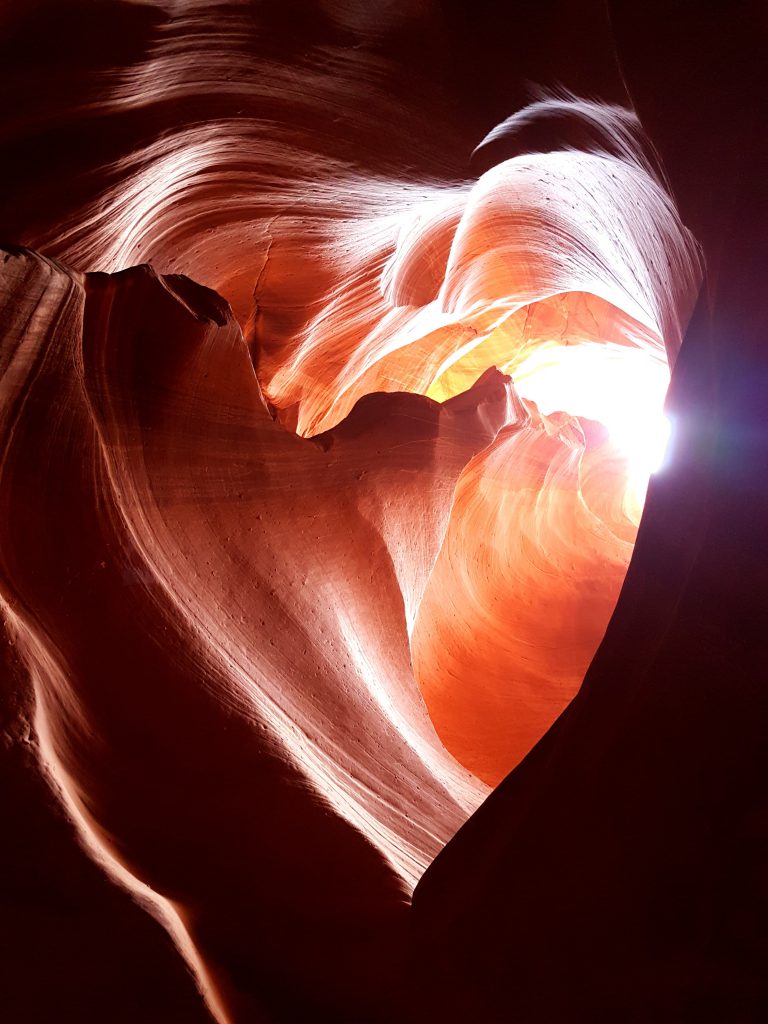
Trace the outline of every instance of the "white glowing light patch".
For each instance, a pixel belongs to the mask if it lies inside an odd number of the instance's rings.
[[[520,365],[510,369],[519,395],[535,402],[544,415],[561,412],[598,421],[607,428],[612,444],[627,461],[627,512],[633,518],[641,511],[650,475],[663,465],[671,428],[663,409],[669,381],[669,369],[663,357],[647,351],[608,343],[584,343],[576,345],[549,343],[539,347]]]

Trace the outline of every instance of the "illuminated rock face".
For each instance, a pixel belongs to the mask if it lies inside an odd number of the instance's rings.
[[[645,529],[652,560],[636,566],[628,597],[608,627],[634,548],[650,470],[665,427],[661,407],[702,273],[698,249],[679,216],[635,117],[623,108],[560,94],[531,104],[496,127],[476,149],[475,164],[488,169],[468,181],[442,162],[446,147],[439,125],[376,85],[388,60],[367,49],[399,29],[399,16],[356,12],[355,4],[322,4],[327,24],[356,34],[363,49],[329,46],[298,60],[253,43],[253,12],[190,3],[119,10],[141,33],[114,41],[115,64],[57,91],[52,59],[50,109],[76,123],[94,116],[106,128],[91,191],[70,208],[51,183],[39,184],[41,213],[20,231],[0,268],[2,332],[0,595],[8,647],[5,715],[18,803],[30,802],[40,822],[36,848],[56,836],[51,873],[83,903],[119,920],[125,963],[147,963],[149,976],[173,972],[139,924],[76,872],[74,837],[108,876],[166,929],[200,987],[206,1011],[175,977],[157,1002],[152,985],[125,1019],[192,1020],[569,1019],[573,992],[609,992],[583,1006],[622,1019],[634,971],[659,931],[638,911],[637,891],[653,891],[659,845],[671,835],[678,857],[702,848],[709,822],[697,810],[675,815],[687,793],[706,805],[698,765],[718,733],[706,716],[685,771],[674,741],[687,721],[675,703],[674,661],[656,663],[679,614],[695,622],[683,581],[697,570],[712,490],[691,470],[690,431],[686,477],[656,483],[657,517]],[[591,935],[610,964],[610,986],[590,975],[589,946],[572,957],[581,926],[595,912]],[[666,977],[655,982],[640,1011],[656,1022],[678,990]],[[703,941],[694,927],[670,957],[683,980]],[[423,171],[405,170],[396,149],[418,131]],[[550,936],[571,1000],[546,983]],[[35,90],[13,130],[34,131]],[[565,144],[526,141],[567,125]],[[705,888],[717,872],[709,861],[691,874]],[[88,1005],[80,1019],[108,1019],[112,1009]],[[580,697],[572,701],[609,627]]]
[[[390,215],[336,228],[350,240],[305,321],[299,321],[293,279],[279,259],[266,262],[255,292],[260,315],[249,324],[266,393],[288,426],[310,435],[339,421],[362,395],[376,391],[419,391],[441,401],[468,389],[490,364],[512,374],[519,394],[532,402],[533,423],[508,433],[462,476],[449,532],[417,621],[407,608],[415,673],[438,733],[449,750],[484,781],[494,785],[519,761],[574,696],[607,625],[629,560],[651,467],[649,456],[664,424],[662,409],[668,378],[667,351],[674,357],[697,284],[697,251],[645,157],[637,124],[626,111],[582,102],[553,100],[539,103],[502,126],[507,133],[555,110],[575,120],[590,119],[598,153],[550,153],[505,160],[472,186],[444,190],[407,208],[400,199]],[[589,427],[559,422],[563,413],[599,421],[609,432]],[[276,234],[275,248],[300,249]],[[280,331],[291,309],[290,333]]]
[[[550,433],[541,425],[505,432],[493,446],[476,459],[461,478],[448,533],[422,604],[413,643],[415,673],[436,726],[447,747],[480,778],[495,785],[529,750],[575,694],[612,613],[632,548],[635,533],[620,508],[625,466],[604,452],[605,437],[589,445],[576,422],[570,421],[560,432]],[[595,487],[602,507],[588,505],[590,487]],[[605,506],[606,499],[620,504],[618,509]]]
[[[340,427],[312,442],[286,432],[267,414],[240,330],[220,298],[183,278],[159,278],[145,266],[110,277],[77,275],[39,257],[20,252],[5,257],[4,313],[9,323],[3,491],[12,498],[4,523],[4,601],[8,624],[34,682],[40,753],[95,856],[160,916],[198,973],[212,1008],[223,1017],[266,1009],[297,972],[307,975],[293,995],[297,1012],[323,978],[325,1012],[342,1015],[347,1001],[362,1007],[392,972],[404,902],[429,861],[484,795],[482,787],[450,759],[435,736],[410,674],[405,609],[418,599],[444,533],[457,474],[511,416],[511,382],[492,369],[470,392],[442,405],[417,395],[371,396]],[[243,994],[231,957],[262,963]],[[250,924],[265,913],[272,921],[260,953],[254,950]],[[35,486],[41,464],[48,465],[43,489]]]

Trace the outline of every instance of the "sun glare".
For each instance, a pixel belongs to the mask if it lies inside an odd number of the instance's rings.
[[[639,519],[650,475],[663,466],[671,428],[663,409],[669,378],[668,366],[662,358],[648,351],[612,344],[586,343],[572,346],[554,343],[541,346],[512,371],[516,387],[521,396],[535,402],[544,415],[561,412],[597,421],[607,428],[612,445],[627,463],[626,510],[631,519]]]

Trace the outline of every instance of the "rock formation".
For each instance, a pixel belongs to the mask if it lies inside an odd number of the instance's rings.
[[[751,111],[725,116],[730,90],[705,70],[730,60],[749,16],[702,18],[698,37],[672,26],[666,46],[689,56],[690,80],[647,65],[645,30],[628,14],[584,3],[584,52],[569,50],[578,17],[554,8],[527,17],[533,43],[513,82],[540,75],[550,90],[500,100],[494,16],[427,4],[315,4],[45,3],[4,15],[8,81],[21,99],[1,117],[11,147],[0,282],[0,603],[3,625],[3,760],[14,839],[0,866],[15,895],[4,900],[4,1008],[10,1020],[285,1021],[759,1021],[765,1008],[763,883],[765,563],[757,548],[765,507],[760,293],[755,291],[761,233]],[[731,180],[697,119],[696,88],[713,99],[740,178],[732,205],[713,203]],[[444,54],[477,70],[462,87],[448,72]],[[665,469],[651,475],[671,431]],[[561,29],[534,41],[557,13]]]

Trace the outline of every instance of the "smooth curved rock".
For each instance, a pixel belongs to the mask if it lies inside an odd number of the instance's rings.
[[[274,1012],[290,984],[295,1007],[324,1007],[339,1018],[370,1000],[366,1017],[386,1013],[375,991],[394,973],[407,895],[424,867],[485,794],[483,788],[455,764],[434,735],[409,669],[407,617],[417,602],[442,541],[457,475],[510,417],[510,383],[492,370],[468,393],[441,406],[421,395],[372,396],[334,431],[310,443],[288,433],[267,414],[241,332],[217,296],[185,280],[163,280],[145,266],[113,276],[75,274],[36,255],[19,251],[6,255],[3,316],[12,323],[4,376],[3,601],[10,628],[34,683],[40,752],[86,842],[105,867],[164,921],[197,974],[215,1013]]]
[[[723,14],[687,5],[642,17],[614,5],[545,3],[504,17],[461,4],[233,3],[41,0],[0,11],[3,165],[0,216],[10,242],[0,267],[0,591],[2,606],[3,813],[18,849],[3,850],[3,947],[0,1011],[23,1020],[274,1021],[585,1020],[756,1022],[763,1019],[764,675],[764,332],[757,59],[746,2]],[[671,366],[672,459],[642,507]],[[702,271],[699,247],[685,222],[704,244],[709,270],[705,303],[680,349]],[[637,118],[635,104],[668,165],[675,192]]]

